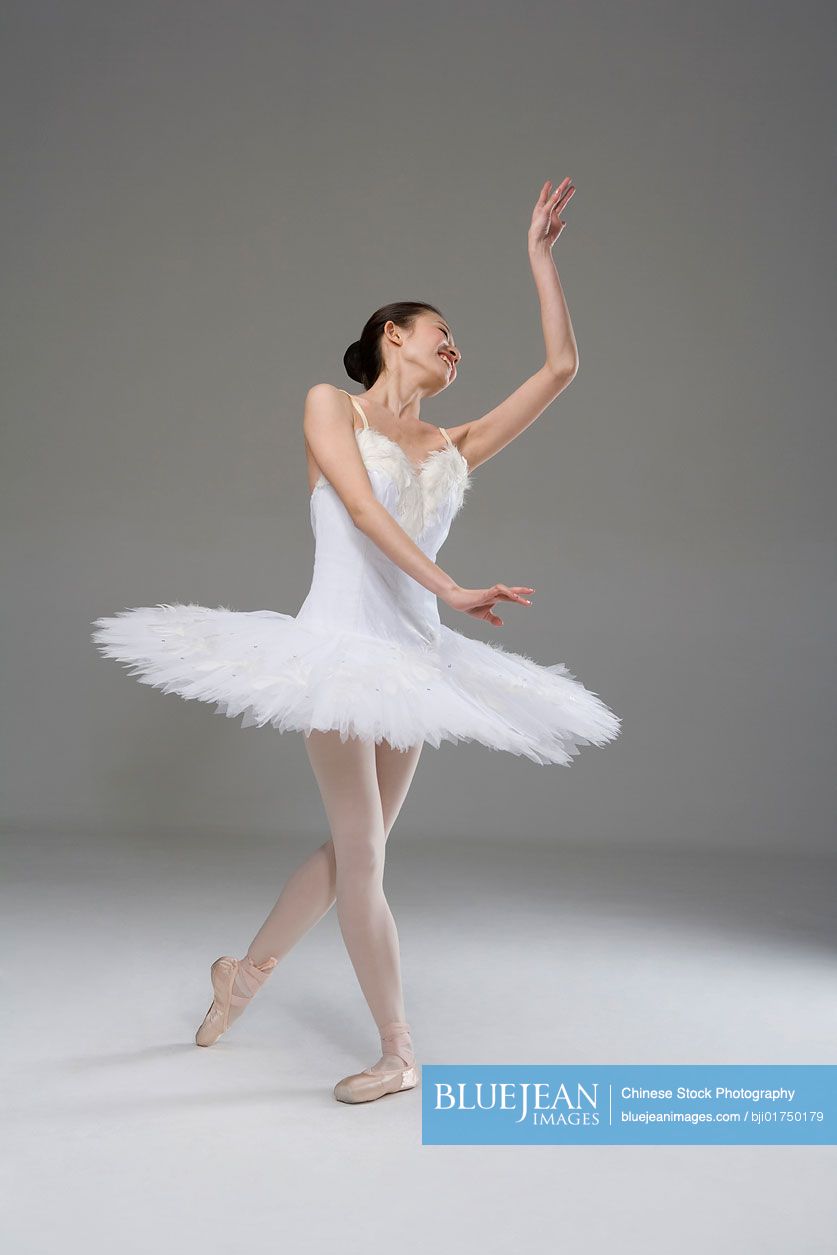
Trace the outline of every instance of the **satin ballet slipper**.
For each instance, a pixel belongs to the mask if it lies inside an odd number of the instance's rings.
[[[392,1022],[384,1027],[381,1033],[382,1057],[374,1066],[340,1080],[334,1088],[334,1097],[339,1101],[347,1103],[359,1103],[373,1101],[386,1095],[415,1088],[419,1079],[411,1042],[409,1025],[402,1022]]]
[[[239,961],[231,956],[223,956],[215,961],[211,968],[211,978],[214,995],[213,1001],[195,1037],[197,1046],[210,1046],[220,1038],[240,1015],[277,965],[278,959],[270,958],[257,966],[247,957]]]

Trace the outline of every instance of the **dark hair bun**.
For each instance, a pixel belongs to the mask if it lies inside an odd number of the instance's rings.
[[[362,372],[362,362],[361,345],[360,341],[354,341],[346,351],[343,359],[344,367],[349,377],[357,382],[363,383]]]

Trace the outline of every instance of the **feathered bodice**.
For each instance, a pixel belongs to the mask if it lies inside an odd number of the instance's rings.
[[[376,495],[416,543],[423,540],[429,531],[445,519],[444,531],[436,542],[436,553],[446,537],[453,519],[462,506],[465,494],[471,482],[466,460],[452,444],[430,453],[417,471],[403,449],[383,433],[370,427],[355,432],[363,460]],[[334,490],[322,474],[312,494],[312,519],[316,493],[323,488]],[[376,471],[390,484],[381,492],[376,491],[375,478]]]

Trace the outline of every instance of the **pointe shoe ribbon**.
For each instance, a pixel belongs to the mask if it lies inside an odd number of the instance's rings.
[[[239,1009],[239,1014],[261,987],[278,963],[278,958],[269,958],[257,966],[247,957],[240,961],[230,956],[223,956],[214,962],[211,969],[211,978],[214,995],[213,1001],[195,1037],[196,1044],[200,1046],[211,1046],[229,1028],[232,1008]],[[236,992],[236,980],[245,992]]]
[[[389,1094],[412,1089],[417,1085],[418,1077],[408,1024],[401,1022],[391,1022],[381,1031],[382,1057],[378,1063],[360,1072],[342,1079],[334,1088],[334,1097],[340,1102],[353,1103],[372,1101]]]

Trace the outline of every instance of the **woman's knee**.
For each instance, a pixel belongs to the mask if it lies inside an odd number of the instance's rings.
[[[385,842],[382,835],[381,840],[372,841],[367,839],[351,840],[336,843],[334,848],[337,877],[344,882],[355,881],[366,883],[382,881],[385,862]]]

